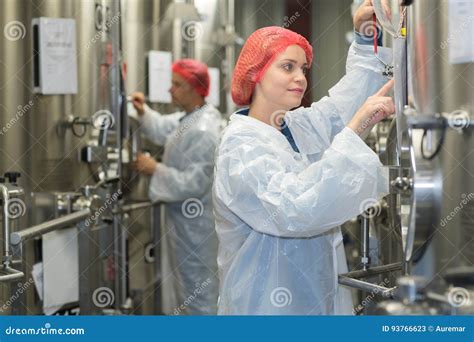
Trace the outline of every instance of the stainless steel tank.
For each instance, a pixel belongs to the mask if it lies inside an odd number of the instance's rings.
[[[97,141],[97,131],[89,125],[83,136],[81,130],[75,136],[67,123],[70,116],[81,117],[88,121],[98,109],[108,109],[117,116],[120,91],[119,82],[119,72],[113,59],[118,60],[117,45],[119,41],[118,26],[120,19],[116,0],[29,0],[27,1],[1,1],[0,6],[0,23],[4,34],[0,35],[0,42],[2,46],[0,53],[0,81],[2,85],[0,93],[1,126],[5,128],[0,136],[2,147],[0,158],[1,172],[13,169],[22,173],[19,184],[24,187],[28,195],[26,199],[28,223],[32,225],[43,219],[52,219],[41,214],[41,206],[34,202],[43,194],[60,192],[73,192],[86,184],[94,184],[96,180],[87,164],[79,161],[79,150],[90,141]],[[76,29],[78,92],[74,95],[42,95],[33,93],[33,84],[34,56],[32,46],[33,38],[31,25],[32,19],[39,17],[68,18],[75,19]],[[27,272],[38,259],[35,255],[38,251],[30,242],[25,248]],[[39,313],[34,298],[34,287],[30,286],[27,291],[28,297],[29,313]],[[54,212],[54,208],[43,208],[49,210]],[[27,273],[26,278],[31,276]]]
[[[80,75],[88,75],[84,67],[89,71],[89,65],[84,65],[84,60],[90,60],[89,50],[86,54],[81,45],[81,38],[88,33],[88,29],[82,30],[82,24],[87,27],[83,20],[88,17],[87,15],[76,21],[78,61],[79,86],[77,95],[35,95],[36,100],[32,112],[28,117],[29,121],[28,137],[31,144],[26,151],[29,163],[28,172],[32,182],[30,190],[34,192],[57,191],[72,191],[87,181],[88,172],[85,165],[80,163],[78,156],[78,150],[85,142],[86,137],[82,139],[73,136],[71,131],[61,131],[59,125],[69,115],[75,113],[78,108],[78,104],[76,99],[80,99],[91,91],[90,86],[91,82],[85,83]],[[44,17],[65,18],[75,18],[76,14],[81,15],[81,10],[75,1],[49,0],[45,1],[32,1],[28,6],[31,10],[31,17],[26,19],[26,25],[30,28],[32,18]],[[24,79],[25,84],[33,85],[32,78]],[[28,61],[28,68],[33,69],[33,58]],[[29,56],[33,55],[31,48],[31,41],[27,41],[29,48]],[[85,113],[82,115],[90,115],[94,113]],[[89,96],[89,103],[93,103]]]
[[[31,147],[29,128],[29,118],[34,114],[33,107],[38,104],[31,91],[31,41],[32,37],[29,27],[32,16],[32,9],[27,0],[8,0],[0,2],[0,27],[2,31],[0,38],[0,137],[0,173],[2,174],[7,171],[19,171],[22,175],[18,183],[26,189],[29,189],[32,183],[28,151]],[[16,291],[11,291],[9,285],[1,284],[0,289],[0,297],[5,304]],[[27,292],[28,299],[33,303],[34,297],[34,291],[30,285]],[[33,264],[33,253],[28,253],[26,262]],[[2,310],[2,314],[9,314],[11,307],[6,310]],[[33,244],[29,243],[27,248],[33,252]],[[3,256],[3,237],[0,247]],[[23,221],[27,218],[28,212],[26,212]],[[38,313],[33,307],[31,312]]]
[[[473,153],[474,142],[472,127],[467,127],[474,116],[474,61],[460,63],[451,58],[455,49],[459,49],[458,43],[470,45],[472,58],[472,40],[468,36],[473,34],[469,29],[474,12],[472,3],[463,3],[467,7],[462,10],[464,17],[459,17],[454,2],[443,0],[426,1],[414,0],[408,11],[408,52],[409,102],[417,115],[452,114],[450,125],[458,129],[446,129],[444,143],[437,158],[439,162],[443,180],[443,191],[437,194],[442,202],[440,218],[433,236],[434,252],[426,264],[433,264],[435,273],[455,267],[474,263],[473,247],[474,201],[471,197],[474,192],[474,157]],[[433,151],[442,133],[439,130],[433,134]]]

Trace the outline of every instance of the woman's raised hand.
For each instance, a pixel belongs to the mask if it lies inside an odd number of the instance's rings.
[[[394,81],[390,80],[372,96],[370,96],[354,116],[347,126],[350,128],[363,139],[367,137],[374,125],[384,118],[394,113],[395,111],[395,106],[392,97],[386,95],[390,90],[393,87]]]

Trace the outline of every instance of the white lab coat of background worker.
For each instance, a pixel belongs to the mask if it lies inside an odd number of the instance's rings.
[[[172,69],[172,85],[170,89],[173,103],[183,110],[165,116],[150,109],[145,103],[145,99],[142,93],[131,94],[134,107],[137,111],[143,133],[156,144],[164,146],[164,152],[161,163],[144,154],[139,155],[134,165],[135,170],[150,176],[149,198],[155,202],[165,202],[165,224],[160,231],[166,243],[166,254],[161,257],[166,261],[162,268],[164,312],[168,314],[181,315],[215,314],[217,309],[218,284],[217,273],[217,239],[215,231],[211,197],[214,163],[214,156],[221,130],[221,113],[204,99],[208,95],[210,82],[207,66],[195,60],[184,59],[174,63]]]

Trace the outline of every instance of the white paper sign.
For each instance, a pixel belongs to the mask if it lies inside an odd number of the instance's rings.
[[[206,101],[210,103],[216,107],[220,107],[220,72],[218,68],[208,68],[208,70],[210,78],[210,90],[209,95],[206,99]]]
[[[37,291],[38,297],[39,295],[40,300],[43,300],[43,264],[44,263],[40,262],[33,265],[31,273]]]
[[[48,18],[43,17],[33,19],[32,23],[34,30],[38,30],[34,38],[35,40],[34,45],[37,50],[38,63],[35,63],[35,73],[39,73],[37,82],[35,80],[35,92],[47,95],[68,94],[77,94],[77,79],[76,33],[75,23],[75,19],[55,18]]]
[[[171,96],[169,92],[171,86],[172,70],[171,72],[172,62],[172,52],[156,51],[149,51],[148,56],[148,101],[152,103],[171,103]]]
[[[449,17],[449,31],[447,40],[440,46],[447,45],[449,49],[449,60],[451,64],[469,63],[474,62],[474,1],[470,0],[449,0],[449,5],[448,9]]]
[[[43,304],[45,314],[52,314],[65,304],[79,301],[79,266],[78,243],[78,232],[76,227],[54,231],[44,235],[42,240],[43,266],[43,286],[44,300]]]

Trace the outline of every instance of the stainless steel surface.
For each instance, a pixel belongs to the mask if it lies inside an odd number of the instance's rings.
[[[439,274],[453,268],[472,265],[472,230],[474,219],[471,215],[473,206],[470,199],[474,199],[472,167],[472,131],[469,127],[474,115],[474,63],[457,63],[450,60],[450,52],[457,48],[454,40],[461,36],[452,29],[460,21],[449,15],[448,0],[428,1],[416,1],[408,8],[407,60],[408,64],[407,101],[410,107],[400,116],[399,108],[402,103],[397,103],[397,130],[393,122],[387,141],[387,164],[401,168],[392,185],[392,194],[388,197],[389,217],[396,238],[400,237],[407,267],[405,271],[424,277],[422,281],[415,277],[403,277],[398,280],[398,293],[402,302],[385,302],[380,305],[378,314],[429,314],[446,313],[445,308],[431,301],[441,296],[426,296],[419,290],[425,282],[435,282]],[[448,127],[437,124],[443,116],[448,118]],[[408,128],[407,120],[418,121],[418,125]],[[426,156],[437,151],[440,144],[439,152],[432,158]],[[394,76],[403,83],[403,74]],[[394,147],[397,142],[401,145],[401,150]],[[391,244],[399,239],[390,239]],[[402,61],[404,56],[396,56]],[[414,267],[409,267],[414,260]],[[404,90],[403,85],[398,91]]]
[[[159,22],[163,14],[161,9],[163,1],[157,0],[145,0],[137,1],[121,0],[122,23],[123,25],[122,31],[123,41],[123,58],[127,65],[126,80],[126,87],[129,92],[136,91],[145,92],[147,87],[146,82],[146,73],[147,69],[146,62],[146,53],[151,50],[158,50],[160,33],[159,26]]]
[[[413,260],[418,261],[422,256],[427,243],[429,243],[435,228],[439,223],[440,219],[440,211],[442,204],[443,183],[441,170],[436,160],[428,161],[421,157],[420,146],[415,140],[410,149],[411,163],[412,164],[411,177],[413,181],[413,187],[411,193],[411,209],[408,218],[408,224],[406,246],[404,253],[405,261]]]
[[[381,225],[377,227],[377,235],[381,241],[380,252],[380,258],[383,263],[391,263],[403,260],[403,251],[405,250],[407,229],[405,218],[402,226],[402,212],[404,216],[409,213],[410,205],[409,199],[405,199],[400,192],[392,192],[386,197],[388,209],[388,228]],[[390,179],[408,176],[408,171],[402,171],[410,166],[410,161],[408,153],[408,137],[405,131],[402,136],[403,140],[401,144],[402,149],[402,153],[398,153],[397,130],[396,128],[397,122],[394,118],[389,128],[386,140],[385,157],[384,164],[391,168]]]
[[[440,219],[440,211],[442,199],[443,184],[441,171],[437,160],[426,160],[422,157],[420,148],[422,131],[414,130],[410,132],[402,130],[401,154],[398,153],[396,127],[399,123],[394,120],[390,128],[387,139],[386,156],[386,165],[400,167],[397,178],[391,183],[395,186],[404,180],[407,188],[402,187],[388,196],[389,218],[392,239],[388,240],[389,248],[381,252],[386,254],[383,259],[393,262],[399,257],[399,243],[403,250],[403,257],[406,262],[419,260],[431,238]],[[404,116],[400,116],[401,121],[405,120]]]
[[[408,9],[409,15],[408,40],[409,52],[409,80],[411,88],[410,98],[418,114],[422,115],[445,112],[450,112],[464,107],[472,113],[474,101],[472,94],[474,67],[473,63],[449,64],[449,50],[455,47],[449,44],[452,39],[449,34],[448,0],[415,1]],[[446,47],[443,43],[448,43]]]
[[[408,102],[414,109],[416,115],[429,115],[447,113],[463,110],[470,114],[465,118],[466,124],[474,117],[474,63],[450,64],[450,50],[457,48],[452,39],[461,37],[459,32],[450,32],[448,0],[415,1],[408,9]],[[438,211],[438,222],[435,222],[435,232],[432,237],[435,252],[425,264],[433,264],[433,273],[426,276],[435,276],[437,270],[473,263],[472,245],[467,237],[472,236],[469,232],[474,225],[474,220],[472,214],[472,201],[467,201],[466,206],[461,205],[470,193],[474,193],[474,185],[472,173],[472,165],[473,137],[472,130],[459,131],[447,129],[444,144],[439,154],[434,160],[431,167],[439,170],[442,183],[435,196],[442,206]],[[441,135],[439,129],[431,132],[432,151]],[[451,215],[459,207],[463,207],[460,215]],[[419,146],[420,142],[416,140],[415,147]],[[469,255],[465,259],[462,255]]]
[[[78,157],[80,148],[99,139],[114,147],[118,163],[109,170],[121,174],[121,141],[116,133],[127,127],[126,117],[121,115],[121,103],[123,96],[120,79],[122,75],[121,58],[119,51],[120,34],[119,29],[120,22],[129,19],[135,23],[135,33],[131,25],[129,30],[124,30],[123,36],[133,60],[144,59],[129,68],[129,81],[144,87],[145,74],[144,70],[145,49],[159,49],[157,24],[165,1],[122,1],[127,8],[118,9],[119,0],[31,0],[11,1],[0,2],[0,23],[3,30],[10,23],[16,23],[19,30],[19,37],[2,34],[0,38],[1,49],[0,54],[0,123],[3,127],[0,142],[2,146],[0,162],[0,172],[17,170],[22,172],[21,184],[27,191],[27,215],[23,226],[32,226],[42,232],[50,231],[49,221],[73,209],[62,208],[57,192],[74,192],[86,185],[94,184],[97,180],[100,163],[81,163]],[[41,17],[73,18],[76,22],[78,91],[77,95],[32,96],[32,72],[33,63],[31,19]],[[91,253],[89,258],[81,258],[81,269],[87,270],[92,291],[101,286],[114,287],[118,305],[125,301],[126,283],[125,275],[127,254],[124,249],[126,236],[117,216],[114,223],[104,228],[94,227],[94,232],[84,232],[80,241],[82,253]],[[71,130],[63,125],[71,117],[91,118],[98,110],[108,110],[114,114],[115,124],[108,132],[107,137],[89,125],[83,137],[74,136]],[[38,254],[33,248],[33,241],[27,241],[20,252],[26,277],[30,277],[31,266],[39,261]],[[40,313],[39,304],[34,298],[34,287],[29,287],[27,299],[31,312]],[[91,189],[105,200],[107,195],[100,189]],[[100,245],[100,250],[86,244],[92,241]],[[17,233],[13,228],[13,233],[16,238],[31,231]],[[139,30],[149,38],[137,39]],[[142,225],[147,228],[139,230],[150,232],[146,219]],[[130,184],[129,194],[136,190],[135,184]],[[9,294],[2,289],[1,298],[8,298]],[[117,266],[113,267],[108,264],[114,257]],[[151,3],[155,6],[152,12],[148,7]],[[112,204],[118,209],[121,202]],[[87,259],[91,263],[86,265],[82,262]],[[102,171],[110,167],[102,165]],[[132,18],[125,16],[133,12]],[[143,43],[143,50],[137,49]]]
[[[52,231],[70,226],[85,219],[91,215],[91,209],[83,209],[83,210],[66,215],[25,229],[18,232],[12,233],[10,239],[12,245],[17,245],[27,240],[31,239],[35,237],[40,236]]]
[[[32,13],[32,9],[28,0],[3,0],[0,5],[0,27],[9,34],[0,34],[0,84],[0,128],[3,132],[0,136],[0,144],[3,148],[0,152],[0,172],[15,169],[23,174],[21,184],[27,188],[30,183],[28,156],[24,154],[31,145],[28,133],[29,126],[28,122],[36,101],[33,101],[33,96],[30,88],[31,70],[31,51],[30,42],[32,38],[29,28]]]
[[[76,99],[84,95],[89,89],[79,85],[77,95],[35,95],[34,102],[31,115],[28,115],[28,132],[24,132],[30,144],[27,150],[28,162],[27,176],[31,177],[32,187],[28,189],[33,192],[54,191],[70,191],[80,186],[87,176],[85,165],[81,165],[77,157],[77,150],[84,138],[80,139],[73,136],[70,131],[62,135],[56,127],[66,116],[75,112]],[[25,25],[29,31],[31,19],[39,17],[68,18],[75,18],[78,11],[77,6],[78,2],[69,0],[32,0],[29,6],[31,10],[31,16],[25,20]],[[78,38],[76,51],[83,52],[78,54],[78,80],[88,72],[80,67],[82,58],[89,58],[90,51],[85,51]],[[80,37],[84,33],[81,21],[76,21],[76,28],[77,36]],[[28,56],[32,56],[31,40],[25,40],[21,43],[28,45]],[[28,85],[33,83],[32,79],[26,78],[23,82]],[[32,61],[26,60],[27,66],[32,69]],[[94,113],[83,113],[88,116]],[[88,21],[93,23],[93,17]]]

